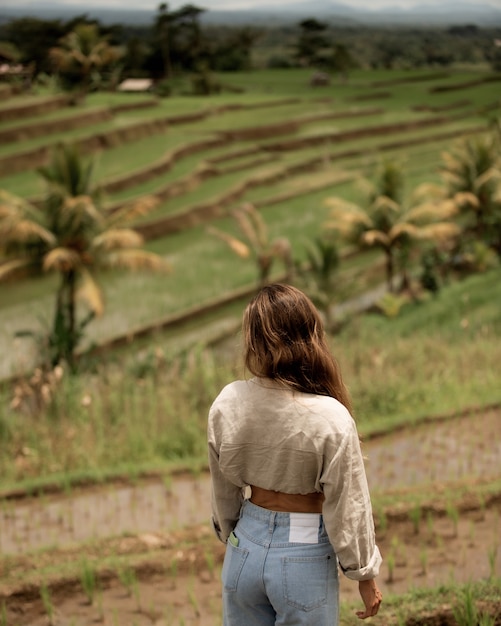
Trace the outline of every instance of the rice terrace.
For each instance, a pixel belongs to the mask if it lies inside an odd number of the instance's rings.
[[[210,498],[206,446],[206,416],[212,400],[229,380],[245,376],[239,354],[241,313],[250,297],[266,280],[290,281],[310,295],[324,316],[332,347],[348,384],[363,445],[383,566],[379,579],[384,598],[380,613],[368,622],[388,626],[501,626],[501,151],[501,72],[485,62],[386,68],[357,65],[344,72],[317,72],[314,66],[271,67],[255,62],[252,68],[196,74],[210,83],[206,93],[195,95],[185,75],[168,90],[126,93],[114,88],[93,88],[77,94],[46,78],[23,90],[19,81],[0,81],[0,626],[216,626],[221,624],[220,577],[224,548],[210,530]],[[92,219],[99,225],[95,247],[64,252],[48,236]],[[341,625],[355,624],[359,590],[341,576]],[[48,208],[62,198],[61,222],[49,228]],[[64,282],[75,267],[83,268],[78,283]],[[126,243],[116,232],[128,218]]]

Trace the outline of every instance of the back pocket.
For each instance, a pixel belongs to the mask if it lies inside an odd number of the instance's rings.
[[[237,547],[228,542],[227,546],[221,575],[223,586],[226,591],[233,592],[237,590],[238,582],[241,572],[248,555],[248,549]]]
[[[288,604],[304,611],[310,611],[327,603],[330,572],[334,559],[328,555],[313,557],[286,557],[282,559],[282,568],[284,595]]]

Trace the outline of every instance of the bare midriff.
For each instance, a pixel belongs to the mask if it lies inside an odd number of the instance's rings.
[[[317,492],[306,494],[291,494],[269,490],[254,486],[251,486],[252,493],[250,499],[252,503],[263,508],[270,510],[282,512],[315,513],[321,513],[324,500],[324,494]]]

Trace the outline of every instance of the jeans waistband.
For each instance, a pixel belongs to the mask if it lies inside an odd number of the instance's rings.
[[[290,526],[290,512],[279,512],[266,509],[255,504],[249,500],[245,500],[242,507],[241,516],[248,516],[267,524],[273,521],[275,525],[287,527]],[[319,518],[319,513],[301,513],[301,516],[312,516],[312,519]],[[322,519],[321,514],[319,519]]]

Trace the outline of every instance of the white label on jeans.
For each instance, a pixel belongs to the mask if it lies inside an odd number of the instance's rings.
[[[294,543],[318,544],[318,539],[320,518],[320,514],[312,513],[290,513],[290,521],[289,542]]]

